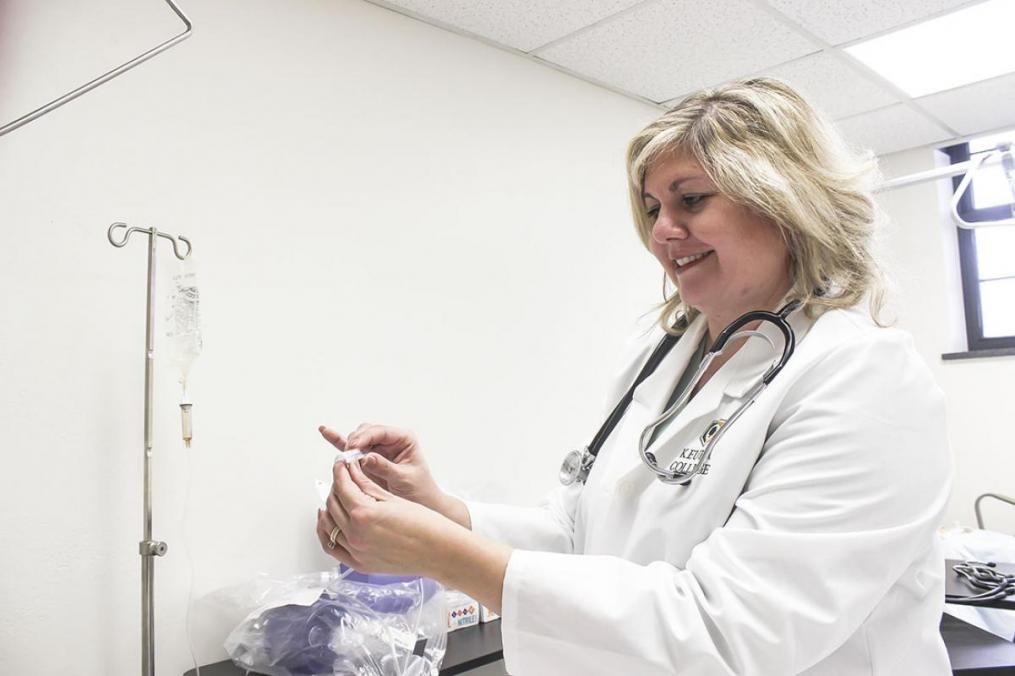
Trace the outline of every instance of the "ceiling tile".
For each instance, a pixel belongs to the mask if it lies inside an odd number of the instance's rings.
[[[883,109],[858,115],[850,118],[838,121],[837,125],[850,143],[863,148],[869,148],[880,155],[950,139],[951,134],[945,129],[904,104],[898,104]]]
[[[964,5],[973,4],[968,0],[896,0],[889,2],[882,0],[836,0],[832,2],[816,2],[812,0],[767,0],[768,4],[809,30],[820,38],[834,45],[840,44],[894,28]]]
[[[387,0],[384,4],[405,9],[420,15],[523,51],[530,51],[636,4],[642,0],[489,0],[483,3],[472,0]]]
[[[1015,127],[1015,73],[916,99],[916,103],[964,136],[1006,127]]]
[[[645,4],[535,53],[540,58],[564,67],[581,75],[656,101],[664,101],[676,95],[763,69],[817,51],[818,47],[748,0],[725,0],[720,3],[703,3],[698,0],[669,0]]]
[[[822,52],[778,66],[767,71],[763,75],[781,79],[794,86],[816,107],[834,120],[896,104],[900,99],[880,84],[866,77],[841,59],[830,53]]]

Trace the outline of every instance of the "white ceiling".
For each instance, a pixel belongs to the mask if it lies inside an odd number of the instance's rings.
[[[979,0],[698,0],[367,0],[411,17],[512,50],[622,94],[666,107],[693,90],[741,77],[769,74],[792,83],[834,119],[851,141],[882,154],[1015,126],[1015,73],[913,99],[843,51],[845,46],[983,1]]]

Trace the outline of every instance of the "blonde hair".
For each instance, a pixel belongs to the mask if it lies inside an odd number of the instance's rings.
[[[882,276],[871,247],[877,212],[870,192],[877,175],[876,160],[871,152],[857,153],[848,148],[834,127],[789,85],[771,78],[752,78],[693,93],[637,134],[628,146],[627,159],[631,205],[637,232],[648,249],[653,225],[643,202],[644,178],[657,159],[674,152],[688,153],[695,159],[723,195],[776,223],[789,252],[793,285],[788,297],[799,300],[812,319],[828,309],[854,306],[868,295],[876,322],[883,304]],[[697,312],[683,303],[678,289],[661,304],[660,324],[667,330],[674,319],[690,320]]]

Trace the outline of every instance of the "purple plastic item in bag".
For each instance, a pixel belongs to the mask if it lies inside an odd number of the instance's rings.
[[[226,648],[236,665],[273,676],[314,676],[322,674],[437,674],[446,644],[446,613],[440,584],[428,578],[360,573],[343,566],[336,572],[303,576],[280,584],[280,603],[241,623],[227,639]],[[295,598],[287,589],[312,589],[321,583],[324,591],[310,606],[284,600]]]
[[[339,568],[339,573],[346,581],[360,583],[364,585],[356,590],[355,597],[358,601],[375,611],[383,613],[403,613],[410,609],[416,602],[412,597],[404,595],[394,595],[387,593],[379,593],[378,588],[383,589],[392,585],[421,582],[421,586],[424,603],[430,599],[440,588],[439,584],[432,579],[415,576],[398,576],[379,574],[364,574],[349,568],[342,564]]]

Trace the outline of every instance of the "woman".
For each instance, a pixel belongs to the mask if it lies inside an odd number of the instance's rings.
[[[681,337],[634,393],[631,403],[607,438],[586,481],[558,488],[539,510],[462,502],[438,488],[411,433],[365,424],[347,438],[323,427],[322,434],[337,447],[370,451],[360,464],[336,464],[333,493],[317,524],[324,550],[357,569],[428,575],[466,592],[501,613],[506,668],[514,674],[950,674],[938,628],[943,602],[943,565],[933,534],[947,500],[950,473],[941,393],[904,333],[880,326],[877,268],[869,250],[875,208],[865,185],[873,163],[853,158],[827,123],[784,83],[756,78],[693,95],[644,129],[630,144],[628,160],[632,205],[639,234],[676,289],[663,307],[660,329],[639,342],[609,396],[611,409],[631,386],[665,331]],[[659,482],[638,453],[641,433],[690,386],[690,401],[648,435],[648,451],[661,468],[696,467],[710,436],[725,425],[773,360],[772,348],[761,338],[734,341],[694,385],[689,380],[706,348],[728,324],[749,310],[774,310],[790,300],[801,304],[788,318],[796,337],[796,351],[770,385],[725,434],[689,484]],[[781,349],[782,337],[767,323],[757,328]]]

